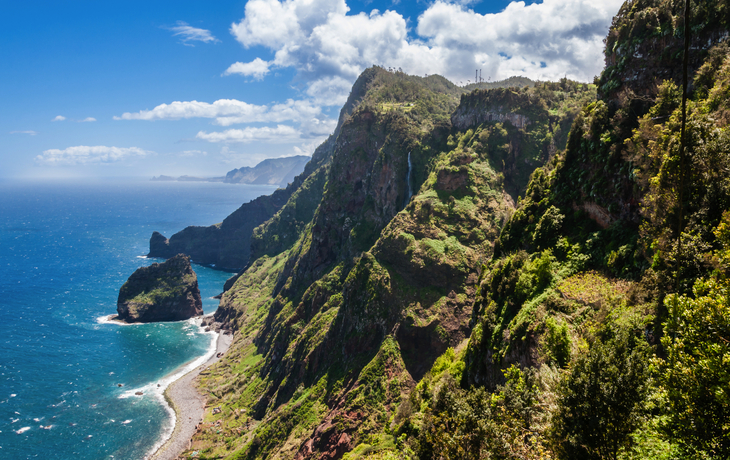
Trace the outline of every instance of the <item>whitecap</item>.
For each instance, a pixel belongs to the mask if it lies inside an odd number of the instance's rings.
[[[132,420],[126,420],[122,422],[120,423],[124,425],[131,423]]]
[[[19,418],[14,418],[16,419],[11,418],[11,424],[14,423],[18,422],[19,420]]]
[[[130,390],[119,396],[122,398],[127,398],[134,395],[134,391],[143,391],[146,395],[148,392],[154,395],[165,409],[169,415],[169,423],[165,428],[163,434],[158,441],[147,453],[148,457],[158,451],[170,438],[174,430],[176,421],[176,416],[175,412],[165,399],[164,392],[170,384],[177,380],[191,371],[204,364],[215,355],[217,347],[218,332],[200,332],[211,337],[211,341],[205,354],[193,361],[179,368],[177,372],[170,374],[158,382],[154,382],[136,390]],[[199,324],[202,322],[202,318],[195,318],[187,321]]]
[[[17,435],[18,434],[21,434],[31,429],[30,427],[24,427],[20,429],[15,431]]]
[[[95,320],[97,324],[110,324],[122,326],[129,326],[138,325],[144,323],[126,323],[122,321],[112,320],[118,315],[114,314],[106,315],[96,318]]]
[[[15,394],[11,394],[10,397],[12,398],[18,396]]]

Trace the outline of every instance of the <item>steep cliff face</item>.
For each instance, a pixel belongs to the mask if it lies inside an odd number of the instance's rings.
[[[606,42],[607,65],[599,80],[601,96],[597,102],[586,105],[575,118],[564,153],[533,173],[524,197],[501,233],[494,258],[485,265],[473,311],[474,328],[463,356],[464,367],[462,386],[496,389],[507,380],[505,369],[512,365],[546,370],[550,366],[564,367],[587,353],[581,344],[599,345],[610,341],[600,334],[622,329],[656,346],[672,312],[664,299],[676,292],[692,297],[692,285],[714,269],[702,259],[720,246],[709,230],[720,225],[730,194],[724,186],[715,187],[726,174],[717,167],[728,154],[723,140],[727,135],[724,97],[728,78],[728,44],[728,26],[727,5],[710,2],[693,3],[692,37],[689,62],[690,84],[685,159],[680,156],[682,37],[681,3],[637,0],[625,3],[614,22]],[[556,440],[561,449],[572,441]],[[587,455],[584,446],[572,446],[577,451]]]
[[[169,258],[179,253],[185,254],[191,257],[195,263],[215,266],[222,269],[241,269],[248,264],[250,252],[250,235],[254,228],[270,218],[283,206],[296,188],[298,183],[289,185],[286,189],[276,190],[272,195],[259,197],[249,202],[244,204],[230,215],[221,223],[207,227],[195,226],[189,226],[167,239],[158,232],[153,233],[150,242],[150,251],[147,257]]]
[[[164,321],[180,321],[203,314],[202,301],[197,281],[197,277],[190,264],[190,259],[181,253],[163,263],[155,263],[148,267],[141,267],[132,274],[120,290],[117,303],[118,319],[130,323],[142,323]]]
[[[215,319],[237,329],[236,340],[226,360],[202,382],[220,404],[225,425],[231,429],[249,422],[258,427],[227,446],[205,433],[196,438],[194,448],[206,448],[221,455],[235,454],[240,458],[337,458],[384,428],[402,400],[443,352],[462,343],[470,334],[473,303],[483,262],[491,256],[499,231],[512,212],[514,200],[505,189],[507,169],[515,164],[542,164],[561,141],[544,142],[545,135],[571,115],[569,111],[556,118],[536,116],[534,122],[521,127],[504,120],[474,118],[462,128],[451,127],[452,112],[494,113],[510,106],[492,104],[488,93],[458,105],[461,90],[438,76],[419,78],[375,68],[367,70],[352,89],[361,102],[345,117],[331,141],[331,160],[316,170],[275,216],[254,231],[252,247],[256,258],[224,294]],[[550,97],[569,106],[595,94],[593,87],[564,82],[572,91],[558,86],[521,90],[520,99]],[[510,179],[515,191],[524,190],[527,177]]]
[[[166,241],[158,232],[151,237],[149,257],[171,257],[178,253],[189,254],[196,263],[211,265],[224,269],[240,270],[264,254],[276,254],[290,247],[297,239],[304,226],[310,222],[323,193],[324,182],[332,155],[335,141],[343,124],[360,102],[369,83],[377,73],[369,69],[359,78],[341,111],[335,131],[325,142],[316,149],[312,157],[304,166],[303,172],[295,177],[284,189],[276,190],[272,195],[259,197],[243,205],[221,223],[206,227],[189,226]],[[231,286],[237,275],[226,286],[226,290]],[[264,223],[266,228],[254,230]],[[232,179],[237,175],[232,171]]]
[[[703,276],[727,277],[726,259],[712,258],[728,230],[722,217],[730,202],[728,171],[730,66],[727,44],[711,49],[694,77],[695,92],[689,107],[687,171],[679,156],[680,94],[672,81],[647,89],[630,82],[654,82],[656,65],[648,61],[646,75],[628,81],[619,93],[604,87],[601,100],[593,100],[595,87],[565,80],[521,89],[478,91],[466,95],[437,77],[418,78],[371,68],[356,86],[362,98],[331,139],[332,158],[311,187],[257,229],[258,257],[223,296],[217,318],[237,330],[231,351],[200,383],[221,413],[207,416],[222,432],[202,431],[191,447],[212,456],[243,459],[280,458],[358,458],[391,450],[406,458],[546,458],[594,458],[598,443],[616,458],[619,447],[628,458],[640,458],[662,434],[656,428],[668,414],[647,399],[649,344],[656,344],[669,313],[663,299],[676,288],[688,298],[708,292]],[[614,22],[616,49],[634,46],[639,35],[622,36],[621,27],[640,33],[647,23],[675,31],[676,14],[651,23],[672,2],[628,1]],[[701,8],[719,13],[697,22],[698,37],[724,17],[726,6],[699,1]],[[320,197],[309,221],[297,220],[297,204]],[[677,53],[657,59],[661,67],[679,66]],[[622,427],[608,443],[603,436],[608,425]],[[277,229],[290,229],[283,244],[277,238]],[[610,81],[613,63],[599,81]],[[674,440],[661,440],[668,453]]]
[[[624,3],[614,19],[607,38],[604,51],[606,66],[599,79],[599,89],[605,100],[619,102],[621,98],[653,97],[661,83],[666,80],[680,82],[682,75],[682,60],[684,37],[684,13],[681,4],[668,0],[637,0]],[[691,37],[690,74],[694,73],[707,58],[709,49],[727,38],[730,21],[730,10],[725,2],[714,2],[698,1],[692,5],[691,21],[692,33]],[[641,103],[648,104],[648,100],[644,99]]]

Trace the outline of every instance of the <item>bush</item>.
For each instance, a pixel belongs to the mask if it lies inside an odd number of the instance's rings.
[[[577,357],[571,370],[561,382],[558,389],[557,408],[553,421],[553,435],[556,451],[560,453],[562,458],[587,460],[594,459],[616,459],[620,451],[632,443],[631,433],[643,423],[645,416],[645,404],[649,390],[649,368],[650,350],[643,337],[637,337],[633,332],[609,327],[608,338],[603,341],[597,339],[591,346],[588,354]]]

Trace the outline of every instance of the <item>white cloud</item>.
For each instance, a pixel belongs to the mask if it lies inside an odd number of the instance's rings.
[[[92,117],[88,117],[82,120],[79,120],[79,122],[94,122],[98,121],[94,118]]]
[[[167,27],[165,28],[173,32],[173,36],[177,36],[180,37],[182,43],[191,46],[194,46],[188,42],[194,41],[198,41],[206,43],[214,43],[220,41],[213,36],[209,30],[192,27],[183,21],[177,21],[177,25],[173,27]]]
[[[66,120],[66,117],[62,116],[63,115],[59,115],[55,117],[52,121],[62,121]]]
[[[224,75],[229,75],[236,74],[253,77],[256,80],[262,80],[265,75],[269,72],[269,63],[258,57],[251,62],[245,63],[237,62],[231,65],[224,73]]]
[[[274,60],[267,63],[267,71],[272,67],[290,67],[296,70],[299,78],[307,82],[307,94],[316,98],[317,104],[340,105],[345,101],[351,85],[362,71],[373,64],[401,68],[406,72],[418,75],[438,73],[455,82],[473,80],[474,69],[482,69],[484,78],[501,79],[514,75],[523,75],[538,79],[556,79],[566,76],[583,81],[590,81],[603,67],[602,43],[612,19],[624,0],[546,0],[528,5],[523,2],[512,2],[501,13],[481,15],[465,7],[473,1],[449,2],[438,0],[429,6],[417,20],[415,30],[409,30],[406,19],[397,12],[373,10],[370,14],[347,15],[349,9],[344,0],[249,0],[245,7],[245,18],[231,26],[231,33],[244,47],[263,46],[276,53]]]
[[[294,142],[300,139],[301,133],[293,127],[285,125],[279,125],[275,127],[247,127],[243,129],[231,129],[220,132],[208,132],[200,131],[196,136],[196,138],[210,142],[217,143],[248,143],[256,141],[260,142],[283,143],[289,143]]]
[[[62,150],[58,149],[45,150],[42,155],[38,155],[34,160],[38,165],[54,166],[85,165],[93,165],[115,163],[130,158],[139,157],[143,157],[152,153],[136,147],[125,148],[101,146],[74,146]]]
[[[267,106],[250,104],[241,101],[230,99],[221,99],[211,103],[192,101],[175,101],[169,104],[161,104],[150,110],[144,110],[134,113],[125,113],[119,117],[115,116],[114,120],[151,120],[201,118],[208,118],[229,117],[234,116],[249,119],[252,121],[257,121],[267,113]]]
[[[25,134],[29,135],[34,136],[38,134],[36,131],[30,130],[24,130],[22,131],[10,131],[10,134]]]
[[[256,123],[273,123],[279,125],[270,127],[250,127],[243,129],[234,129],[221,132],[199,132],[196,138],[214,142],[250,142],[257,141],[283,143],[291,143],[318,138],[325,138],[334,131],[337,121],[323,114],[320,106],[316,105],[316,101],[290,99],[282,103],[266,105],[257,105],[231,99],[224,99],[210,103],[195,101],[176,101],[169,104],[162,104],[150,110],[144,110],[133,113],[128,112],[113,118],[117,120],[172,120],[196,118],[204,118],[213,119],[214,124],[226,127],[237,124]],[[280,123],[291,122],[299,125],[297,129]]]
[[[222,126],[227,126],[240,123],[267,122],[300,121],[316,118],[322,120],[321,108],[307,101],[289,99],[284,103],[269,105],[256,105],[233,99],[222,99],[211,103],[195,101],[175,101],[169,104],[161,104],[150,110],[144,110],[134,113],[125,113],[120,116],[115,116],[114,120],[171,120],[195,118],[208,118],[215,119],[215,123]]]

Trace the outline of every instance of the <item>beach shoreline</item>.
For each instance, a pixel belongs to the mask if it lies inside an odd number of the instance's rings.
[[[175,423],[173,431],[165,442],[152,454],[144,458],[151,460],[176,460],[181,453],[189,447],[191,440],[203,418],[206,400],[205,396],[200,394],[194,384],[195,379],[208,367],[219,360],[232,344],[233,336],[229,331],[219,331],[216,340],[216,350],[208,360],[182,376],[170,384],[164,391],[164,398],[169,407],[173,410],[175,417]]]

